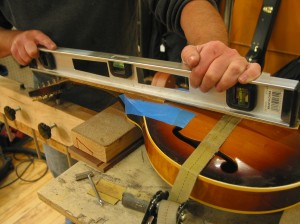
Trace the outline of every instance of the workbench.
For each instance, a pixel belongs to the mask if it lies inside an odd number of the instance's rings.
[[[104,173],[95,170],[83,162],[79,162],[38,191],[39,198],[53,208],[76,223],[80,223],[84,224],[91,223],[103,223],[107,224],[126,223],[140,223],[144,215],[143,213],[123,206],[121,201],[114,205],[106,203],[102,206],[98,203],[96,198],[88,193],[91,188],[88,179],[77,181],[74,179],[76,174],[92,170],[94,173],[93,179],[95,183],[101,179],[112,181],[116,184],[137,190],[139,192],[153,195],[159,190],[169,190],[170,188],[157,174],[152,167],[148,159],[144,144],[137,149],[108,171]],[[258,215],[242,214],[231,213],[211,208],[195,202],[191,202],[185,223],[225,224],[299,224],[300,217],[299,206],[297,206],[285,211],[282,216],[282,212]]]

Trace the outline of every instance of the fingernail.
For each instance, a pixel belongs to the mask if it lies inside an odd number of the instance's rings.
[[[58,48],[57,47],[56,44],[51,44],[51,48],[54,49]]]
[[[192,56],[188,57],[188,64],[192,64],[195,59],[195,56]]]
[[[55,49],[56,47],[56,45],[54,43],[50,42],[48,42],[47,45],[48,48],[51,49]]]
[[[239,82],[243,84],[248,82],[248,76],[246,75],[242,76],[239,77]]]

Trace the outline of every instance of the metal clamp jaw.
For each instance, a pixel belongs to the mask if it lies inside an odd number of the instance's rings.
[[[164,191],[158,191],[152,198],[145,213],[144,217],[141,223],[142,224],[157,224],[159,205],[160,207],[160,202],[163,200],[167,200],[169,196],[169,192],[168,191],[162,192]],[[184,211],[186,207],[186,202],[181,204],[180,205],[177,210],[176,215],[176,224],[182,224],[185,218],[185,213]]]

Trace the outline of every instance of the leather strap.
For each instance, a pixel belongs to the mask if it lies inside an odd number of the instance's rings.
[[[252,40],[250,49],[247,54],[246,57],[249,62],[255,62],[260,64],[263,69],[264,65],[265,55],[267,48],[267,47],[271,34],[275,20],[280,4],[281,0],[264,0],[258,20],[256,27],[256,29]]]

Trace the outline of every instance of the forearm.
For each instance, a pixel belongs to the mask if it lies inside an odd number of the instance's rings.
[[[10,55],[11,55],[11,51],[12,41],[17,34],[21,32],[20,31],[14,30],[8,30],[1,27],[0,28],[0,58],[3,57]]]
[[[181,18],[180,23],[181,21],[181,26],[184,32],[189,44],[195,45],[199,45],[213,40],[218,40],[228,45],[228,34],[224,23],[219,13],[208,1],[204,0],[193,0],[184,6],[182,11]]]

